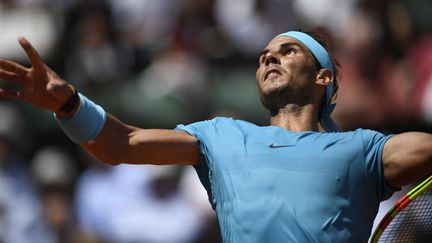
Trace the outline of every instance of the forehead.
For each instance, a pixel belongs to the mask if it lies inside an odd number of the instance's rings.
[[[280,47],[286,45],[291,44],[298,45],[301,49],[305,50],[309,50],[302,42],[294,38],[286,36],[277,36],[271,40],[266,47],[266,49],[271,49]]]

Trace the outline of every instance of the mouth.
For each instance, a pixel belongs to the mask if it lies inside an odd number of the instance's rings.
[[[271,68],[267,70],[263,73],[263,81],[265,81],[269,76],[269,75],[273,73],[281,75],[281,73],[278,69],[274,68]]]

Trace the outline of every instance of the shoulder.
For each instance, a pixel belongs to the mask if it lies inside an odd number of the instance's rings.
[[[252,123],[245,121],[241,120],[237,120],[229,117],[216,117],[210,120],[206,120],[193,123],[186,125],[180,124],[174,129],[184,131],[196,137],[213,136],[217,134],[226,134],[235,133],[252,130],[254,128],[258,128],[258,126]]]
[[[215,127],[213,128],[234,127],[258,127],[258,126],[252,123],[246,121],[234,119],[230,117],[215,117],[215,118],[208,120],[201,121],[189,124],[190,125],[185,125],[181,124],[176,127],[187,127],[204,128]]]
[[[369,146],[373,146],[377,144],[384,144],[387,140],[393,136],[392,134],[385,134],[381,132],[369,129],[364,129],[360,128],[353,131],[356,137],[361,140],[366,147]]]
[[[329,136],[340,137],[350,139],[359,140],[364,142],[371,141],[379,140],[393,135],[387,135],[381,132],[369,129],[359,128],[358,129],[350,131],[338,132],[325,132],[324,134],[328,135]]]
[[[356,145],[362,147],[366,151],[374,148],[375,147],[382,147],[386,143],[388,139],[394,135],[387,135],[383,133],[373,130],[360,128],[355,130],[342,132],[327,132],[321,133],[322,135],[323,141],[327,141],[332,143],[336,142],[340,144],[349,144]]]

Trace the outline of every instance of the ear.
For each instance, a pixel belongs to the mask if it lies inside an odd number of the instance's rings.
[[[323,68],[318,71],[316,79],[316,84],[319,85],[326,86],[330,85],[333,81],[333,75],[331,71],[327,69],[323,69]]]

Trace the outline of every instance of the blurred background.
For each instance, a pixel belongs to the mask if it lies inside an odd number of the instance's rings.
[[[424,0],[120,0],[0,0],[0,56],[28,65],[26,57],[17,42],[19,35],[28,38],[49,66],[83,93],[129,124],[146,128],[173,128],[178,124],[186,124],[220,115],[243,119],[262,125],[268,124],[268,113],[261,107],[255,82],[258,54],[275,35],[290,30],[316,30],[325,37],[332,53],[342,65],[339,91],[333,116],[345,131],[360,127],[375,129],[384,133],[397,133],[411,130],[432,131],[432,1]],[[0,99],[0,242],[11,243],[31,242],[36,243],[66,242],[179,243],[221,242],[215,216],[208,203],[206,194],[191,168],[120,165],[112,168],[96,161],[67,139],[49,113],[34,109],[24,103]],[[0,79],[1,87],[11,86]]]

